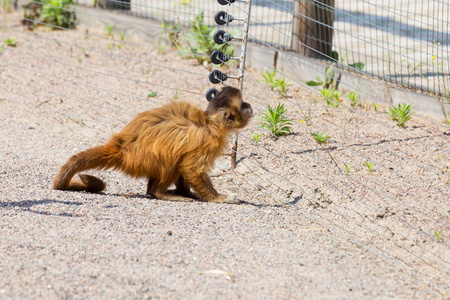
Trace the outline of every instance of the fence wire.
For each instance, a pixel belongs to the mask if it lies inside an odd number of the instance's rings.
[[[294,24],[297,18],[300,22],[311,21],[313,25],[328,27],[333,32],[332,39],[319,31],[314,35],[302,33],[306,39],[315,40],[323,46],[329,44],[345,66],[360,63],[364,64],[363,72],[406,87],[417,88],[426,92],[446,93],[449,85],[449,26],[450,6],[443,1],[369,1],[363,0],[329,1],[292,0],[284,1],[263,0],[254,2],[253,10],[257,20],[252,25],[253,42],[262,42],[284,50],[298,50],[298,46],[292,39],[300,29]],[[186,1],[141,1],[129,5],[128,14],[159,20],[173,21],[171,13],[175,11],[181,24],[187,26],[191,17],[202,12],[208,14],[209,25],[213,24],[213,16],[216,11],[216,2],[207,0],[195,1],[191,4]],[[321,8],[314,19],[304,13],[309,11],[300,8],[317,5],[318,2]],[[234,15],[239,15],[240,7],[234,4],[226,10]],[[120,5],[128,5],[125,1],[114,0],[110,2]],[[79,2],[86,5],[90,2]],[[329,21],[328,12],[332,17]]]

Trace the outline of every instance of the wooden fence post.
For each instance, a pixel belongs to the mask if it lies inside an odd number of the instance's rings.
[[[335,0],[294,0],[293,35],[292,50],[304,54],[305,56],[330,59],[332,50],[333,28]]]

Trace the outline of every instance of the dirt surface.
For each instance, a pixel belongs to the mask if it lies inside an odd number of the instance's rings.
[[[450,228],[450,187],[449,183],[450,131],[444,124],[414,114],[406,129],[396,126],[385,112],[387,108],[381,105],[375,110],[369,99],[360,99],[361,105],[352,110],[346,99],[340,108],[328,108],[318,94],[296,85],[290,86],[287,99],[283,99],[263,86],[261,74],[249,70],[244,92],[258,115],[269,104],[286,103],[288,117],[293,121],[292,133],[277,140],[259,126],[257,119],[241,132],[236,171],[229,170],[229,157],[222,157],[211,177],[218,190],[234,193],[244,202],[240,205],[166,202],[145,197],[146,180],[135,180],[114,172],[95,172],[109,184],[104,194],[51,191],[51,182],[58,169],[70,155],[106,141],[112,132],[117,132],[137,113],[156,107],[173,99],[192,101],[205,108],[204,92],[211,86],[207,79],[208,70],[194,61],[183,59],[174,52],[126,41],[108,39],[105,33],[37,29],[33,32],[24,30],[17,15],[0,14],[0,41],[13,37],[18,41],[16,47],[4,47],[0,56],[0,298],[80,298],[277,299],[298,298],[321,299],[384,299],[388,298],[449,299],[450,255],[448,232]],[[319,145],[309,134],[320,130],[330,135],[330,143]],[[260,143],[251,142],[253,132],[261,134]],[[364,162],[375,162],[370,173]],[[443,232],[439,242],[436,238],[435,231]],[[352,166],[346,175],[344,163]],[[146,97],[156,91],[157,97]]]

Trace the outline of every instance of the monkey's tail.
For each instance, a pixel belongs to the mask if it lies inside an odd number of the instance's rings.
[[[74,155],[60,168],[53,182],[53,189],[60,190],[87,191],[87,192],[98,193],[106,188],[106,184],[100,179],[94,176],[85,174],[79,174],[78,177],[73,177],[79,172],[90,169],[107,169],[113,167],[119,167],[119,163],[121,162],[120,153],[116,147],[112,147],[108,145],[102,145],[84,151]]]

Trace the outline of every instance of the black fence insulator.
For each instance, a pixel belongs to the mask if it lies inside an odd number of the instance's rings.
[[[216,23],[219,25],[224,25],[230,23],[234,20],[234,17],[226,12],[224,11],[220,11],[218,12],[217,12],[214,18]]]
[[[210,58],[212,62],[212,63],[217,64],[221,64],[227,62],[230,58],[230,56],[228,54],[224,53],[223,52],[219,50],[216,50],[211,53]]]
[[[222,5],[226,5],[230,4],[230,5],[236,1],[234,0],[218,0],[218,3]]]
[[[210,101],[217,95],[218,91],[218,90],[214,88],[210,88],[206,93],[206,98],[209,102]]]
[[[226,81],[228,78],[228,76],[224,73],[218,70],[213,70],[209,75],[209,79],[211,83],[216,84]]]
[[[228,42],[232,40],[233,38],[230,34],[222,30],[218,30],[214,35],[213,38],[215,42],[215,43],[219,44],[223,44]]]

